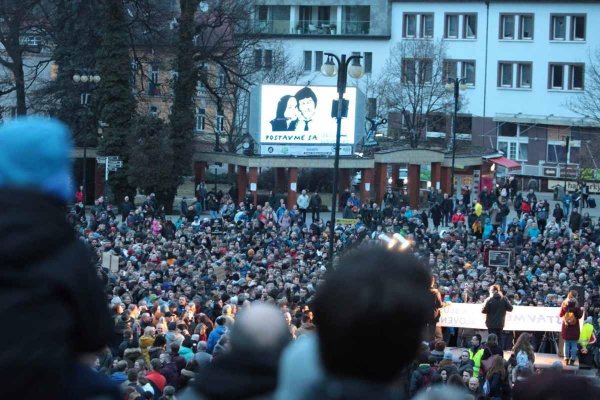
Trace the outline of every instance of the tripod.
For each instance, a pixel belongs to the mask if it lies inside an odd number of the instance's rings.
[[[549,342],[554,345],[554,349],[557,355],[559,354],[559,349],[557,337],[557,333],[555,332],[544,332],[544,333],[541,339],[539,348],[538,349],[538,353],[542,352],[542,349],[544,349],[547,342]]]

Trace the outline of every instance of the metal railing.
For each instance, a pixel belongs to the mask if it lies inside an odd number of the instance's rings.
[[[265,20],[261,21],[256,21],[254,25],[254,32],[257,33],[284,34],[288,34],[293,33],[290,28],[290,20]]]
[[[366,35],[370,33],[370,21],[343,21],[342,24],[342,34],[362,35]]]

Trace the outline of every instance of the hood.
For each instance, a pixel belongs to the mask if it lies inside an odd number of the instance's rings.
[[[430,373],[428,372],[432,369],[430,365],[430,364],[420,364],[417,369],[420,373],[425,374]]]
[[[215,400],[243,399],[256,397],[274,392],[277,382],[278,363],[276,358],[272,359],[258,355],[253,356],[230,353],[217,358],[211,363],[201,368],[196,378],[195,389],[206,397]]]
[[[67,222],[64,207],[54,198],[32,189],[2,188],[0,192],[0,264],[7,262],[16,262],[20,265],[27,265],[39,260],[44,259],[75,241],[74,231]]]

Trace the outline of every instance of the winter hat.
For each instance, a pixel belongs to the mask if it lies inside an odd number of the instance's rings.
[[[447,350],[444,354],[443,359],[449,360],[453,360],[453,356],[452,352],[448,351]]]
[[[72,201],[74,195],[71,158],[72,144],[70,132],[67,126],[57,120],[35,116],[15,119],[0,126],[0,187],[27,187],[37,189],[64,202]]]

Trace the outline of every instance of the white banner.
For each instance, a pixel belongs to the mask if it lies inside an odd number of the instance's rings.
[[[264,145],[264,144],[260,146],[260,155],[283,156],[331,156],[335,154],[335,145],[284,145],[280,144]],[[340,156],[352,156],[352,145],[340,145]]]
[[[592,182],[587,182],[588,189],[590,194],[595,194],[600,193],[600,183]],[[548,180],[548,186],[551,190],[556,186],[564,186],[564,180]],[[567,189],[570,191],[575,191],[578,187],[578,183],[575,181],[567,181]]]
[[[560,307],[543,307],[521,306],[514,306],[513,311],[506,314],[504,331],[535,331],[560,332],[562,321],[559,315],[560,311]],[[481,312],[484,304],[445,303],[447,304],[442,308],[439,326],[478,329],[486,330],[485,319],[486,315]],[[583,318],[580,321],[582,324]]]

